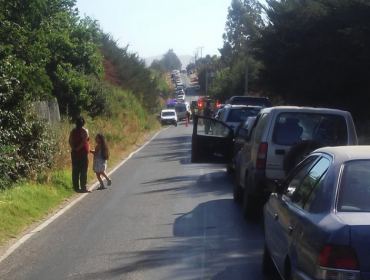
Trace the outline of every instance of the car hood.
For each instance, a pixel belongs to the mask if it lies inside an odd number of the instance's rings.
[[[171,119],[175,119],[177,117],[173,116],[162,116],[164,117],[160,117],[165,120]]]
[[[359,262],[360,268],[362,272],[370,272],[370,213],[358,212],[341,212],[337,214],[338,218],[350,226],[350,237],[351,247],[356,251]]]

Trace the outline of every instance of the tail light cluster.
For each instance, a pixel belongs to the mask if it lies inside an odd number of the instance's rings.
[[[315,274],[315,278],[321,280],[360,280],[361,278],[359,269],[359,265],[356,252],[353,248],[346,246],[330,245],[326,245],[322,250],[320,255],[318,259]]]
[[[257,154],[256,168],[259,169],[265,169],[266,167],[267,153],[268,147],[268,143],[264,142],[262,142],[259,147],[258,156]]]

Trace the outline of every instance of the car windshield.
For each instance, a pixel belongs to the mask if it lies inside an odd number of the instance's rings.
[[[342,212],[370,212],[370,160],[359,160],[355,161],[352,161],[345,164],[344,167],[341,179],[339,192],[338,196],[338,200],[337,211]]]
[[[173,112],[162,112],[162,117],[175,116],[175,113]]]
[[[256,108],[231,108],[229,114],[228,114],[226,122],[241,122],[247,119],[248,117],[255,116],[259,113],[260,109]]]
[[[326,146],[338,146],[347,144],[347,126],[344,117],[339,115],[318,114],[312,113],[281,113],[278,117],[274,132],[274,143],[281,145],[286,145],[290,146],[302,140],[314,140],[319,142]]]

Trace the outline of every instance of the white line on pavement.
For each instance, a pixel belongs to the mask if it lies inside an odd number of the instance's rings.
[[[78,202],[84,198],[89,194],[86,193],[81,195],[54,215],[47,220],[35,229],[25,235],[9,248],[6,251],[0,258],[0,263],[5,259],[24,243],[36,233],[40,232],[55,220],[64,214],[65,212],[71,208]],[[157,137],[159,133],[167,129],[167,128],[163,129],[158,132],[147,142],[144,145],[133,152],[124,160],[112,170],[107,174],[110,175],[113,173],[130,159],[133,155],[137,153],[141,150]],[[97,182],[89,189],[91,190],[95,189],[100,184]]]

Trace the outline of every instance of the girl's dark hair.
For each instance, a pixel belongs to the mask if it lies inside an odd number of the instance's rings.
[[[100,133],[96,135],[98,136],[97,137],[101,140],[101,149],[102,155],[105,160],[108,160],[110,155],[109,149],[107,143],[107,142],[104,135]]]
[[[85,124],[85,119],[81,116],[77,118],[75,124],[76,122],[76,127],[77,129],[81,129]]]

